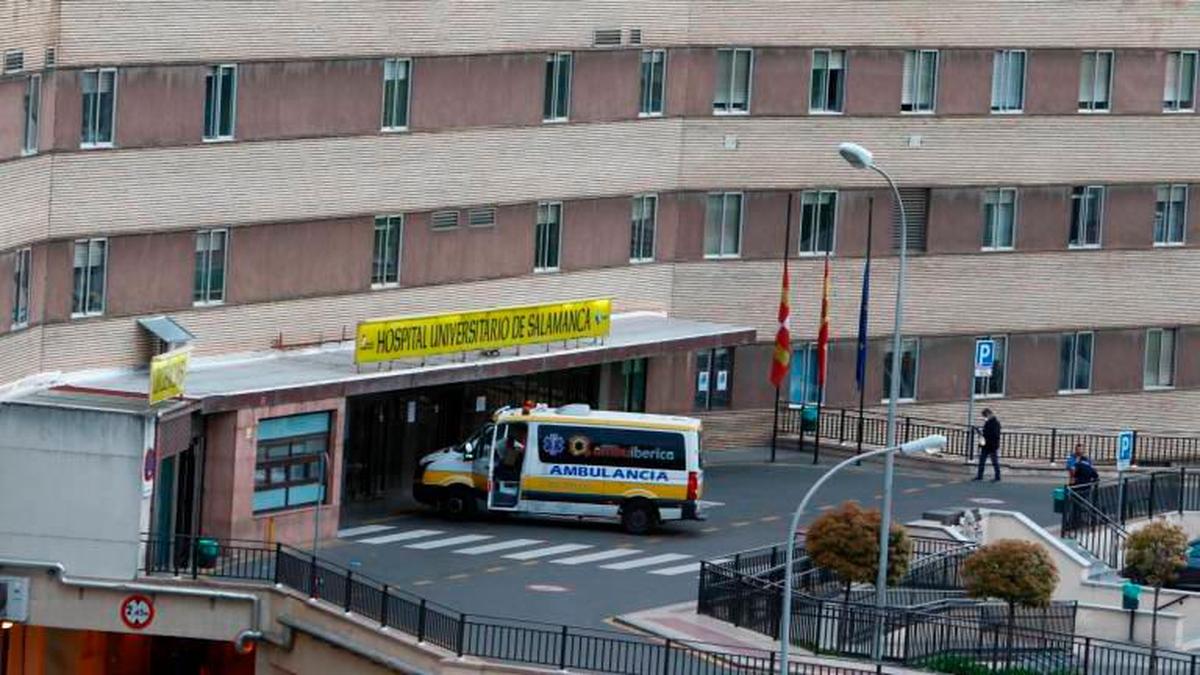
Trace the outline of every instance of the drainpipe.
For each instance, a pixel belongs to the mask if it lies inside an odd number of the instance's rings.
[[[239,631],[233,643],[240,653],[245,653],[250,644],[263,640],[264,635],[260,628],[260,598],[257,594],[229,591],[169,586],[136,582],[97,580],[68,577],[65,566],[60,562],[41,561],[6,558],[0,558],[0,567],[15,567],[45,569],[58,578],[59,582],[67,586],[88,589],[124,591],[154,594],[160,594],[217,599],[243,601],[251,603],[250,627]]]

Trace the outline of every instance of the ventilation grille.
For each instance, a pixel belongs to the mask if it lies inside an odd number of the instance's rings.
[[[630,45],[642,45],[642,30],[638,28],[636,29],[629,29],[628,34],[627,43]]]
[[[44,62],[44,68],[54,68],[56,65],[56,48],[52,47],[48,47],[45,51]]]
[[[609,47],[620,46],[621,42],[621,31],[618,27],[617,29],[598,29],[594,31],[593,45],[599,47]]]
[[[468,213],[468,224],[472,227],[489,227],[495,224],[496,211],[494,207],[471,208]]]
[[[18,72],[24,69],[24,52],[21,50],[9,50],[4,53],[3,73],[13,73]]]
[[[924,188],[901,188],[899,191],[904,205],[907,225],[907,251],[912,252],[924,252],[926,248],[927,214],[929,190]],[[892,216],[893,242],[891,247],[898,252],[900,245],[900,211],[893,205]]]
[[[437,230],[452,229],[457,227],[459,223],[459,212],[456,210],[445,210],[432,213],[431,220],[431,228]]]

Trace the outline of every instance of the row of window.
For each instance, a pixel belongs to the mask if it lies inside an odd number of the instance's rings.
[[[111,147],[114,141],[117,69],[99,68],[81,72],[82,109],[81,148]],[[718,50],[712,109],[715,115],[750,113],[754,60],[753,48],[727,48]],[[203,141],[225,141],[234,139],[237,113],[237,66],[233,64],[211,65],[205,77]],[[846,50],[834,49],[812,49],[809,108],[813,114],[841,114],[845,109],[848,63]],[[940,51],[931,49],[915,49],[905,53],[899,105],[901,112],[930,114],[936,112]],[[1021,113],[1025,107],[1028,52],[1007,49],[994,52],[990,110],[996,113]],[[1081,53],[1078,103],[1080,112],[1108,112],[1111,108],[1116,53],[1110,50],[1092,50]],[[412,60],[404,58],[391,58],[384,60],[381,128],[384,132],[407,130],[412,86]],[[1167,54],[1163,102],[1164,112],[1187,112],[1196,109],[1197,51],[1175,51]],[[543,120],[549,123],[569,120],[574,56],[570,51],[547,54],[545,65]],[[639,116],[663,115],[668,54],[664,49],[643,50],[639,86]],[[24,102],[25,118],[23,153],[37,153],[41,97],[41,75],[29,75]]]
[[[72,315],[78,317],[104,314],[108,243],[103,237],[74,241]],[[707,195],[704,229],[704,256],[712,259],[740,256],[745,213],[743,192],[718,192]],[[229,231],[221,228],[196,232],[193,301],[197,305],[221,304],[225,299]],[[818,255],[832,252],[835,238],[838,192],[834,190],[811,190],[800,193],[798,255]],[[400,284],[404,215],[387,215],[375,217],[370,283],[377,288]],[[1013,249],[1017,217],[1017,192],[1015,188],[986,189],[983,200],[981,247],[986,251]],[[1162,185],[1157,187],[1153,231],[1155,245],[1182,245],[1187,227],[1188,185]],[[1090,248],[1099,247],[1105,190],[1103,186],[1080,186],[1073,189],[1069,247]],[[534,235],[534,272],[552,272],[560,269],[563,217],[563,202],[540,202],[537,207]],[[658,195],[640,194],[631,199],[629,259],[632,264],[655,260]],[[31,255],[30,248],[17,251],[14,269],[13,327],[20,328],[28,323]],[[495,225],[495,208],[487,207],[466,210],[468,226],[479,227]],[[431,215],[431,227],[438,230],[457,227],[462,218],[459,210],[444,210]]]
[[[1091,392],[1094,357],[1094,332],[1065,332],[1059,336],[1059,365],[1058,392],[1062,394]],[[1173,387],[1175,382],[1175,357],[1177,328],[1149,328],[1146,333],[1143,373],[1143,388],[1158,389]],[[795,403],[816,403],[822,395],[817,383],[817,349],[814,342],[794,348],[790,376],[790,400]],[[1007,335],[978,336],[976,340],[992,340],[995,345],[995,360],[991,376],[974,378],[974,394],[976,398],[992,398],[1005,396],[1006,372],[1010,356]],[[902,340],[900,371],[900,400],[911,401],[917,399],[917,378],[920,341],[917,337]],[[882,388],[885,400],[890,391],[892,351],[890,341],[883,355],[883,377]]]

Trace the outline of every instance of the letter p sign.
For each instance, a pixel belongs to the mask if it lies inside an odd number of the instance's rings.
[[[975,347],[974,372],[975,377],[991,377],[993,372],[995,356],[995,340],[976,340]]]

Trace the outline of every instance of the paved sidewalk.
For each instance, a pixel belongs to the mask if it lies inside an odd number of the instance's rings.
[[[743,650],[746,655],[759,655],[763,652],[778,652],[779,642],[761,634],[745,629],[696,613],[696,602],[690,601],[621,615],[614,618],[614,623],[660,637],[686,642],[702,642],[708,645],[696,645],[702,649],[709,645],[713,649],[736,654]],[[875,672],[874,665],[866,662],[815,656],[810,652],[795,649],[791,657],[793,662],[861,670],[866,673]],[[925,672],[916,670],[886,665],[882,672],[892,675],[915,675]]]

